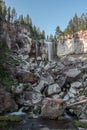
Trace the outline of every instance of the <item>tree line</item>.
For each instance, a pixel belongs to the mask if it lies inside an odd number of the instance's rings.
[[[2,27],[1,22],[2,20],[4,23],[4,21],[8,23],[6,24],[10,24],[11,26],[11,24],[18,25],[23,25],[27,27],[28,30],[29,28],[30,33],[30,37],[32,37],[32,39],[45,39],[45,31],[43,30],[42,32],[38,26],[38,28],[34,25],[32,24],[32,20],[29,15],[28,13],[26,16],[23,16],[21,13],[21,15],[17,17],[17,13],[15,9],[15,8],[8,7],[6,6],[4,1],[2,0],[0,0],[0,20],[1,18],[0,23],[0,24]]]
[[[68,23],[68,24],[64,31],[62,31],[58,25],[56,28],[54,37],[52,34],[50,37],[50,38],[54,40],[55,39],[57,39],[61,37],[61,36],[65,36],[70,35],[82,30],[82,31],[87,30],[87,14],[82,13],[82,15],[80,17],[75,13],[74,17],[71,19],[70,20]]]
[[[27,27],[29,29],[30,33],[30,37],[33,39],[49,39],[54,42],[56,42],[58,38],[60,38],[62,36],[70,35],[75,33],[76,32],[83,30],[87,30],[87,14],[84,14],[84,13],[79,17],[76,13],[74,16],[68,23],[68,24],[64,31],[61,30],[60,26],[57,26],[55,30],[55,34],[53,35],[54,34],[50,34],[50,36],[46,36],[45,33],[44,29],[42,32],[39,27],[36,27],[36,26],[32,24],[32,20],[29,15],[28,13],[26,16],[21,15],[17,17],[17,13],[15,9],[15,8],[8,7],[6,6],[4,1],[2,0],[0,0],[0,19],[1,19],[9,24],[19,25],[23,25]],[[1,23],[2,23],[0,20],[0,28],[2,27]]]

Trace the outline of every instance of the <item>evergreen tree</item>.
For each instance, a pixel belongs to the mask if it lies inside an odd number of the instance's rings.
[[[7,14],[7,19],[8,23],[10,23],[11,17],[11,7],[8,7]]]
[[[78,31],[78,17],[76,13],[75,16],[73,18],[73,31],[76,32]]]
[[[41,39],[45,39],[45,31],[43,30],[41,35]]]
[[[50,39],[53,43],[54,41],[54,37],[51,33],[50,35]]]
[[[55,31],[56,38],[59,38],[62,34],[62,32],[59,26],[56,27],[56,33]]]
[[[29,20],[30,22],[29,18],[30,20],[28,13],[26,17],[24,17],[24,24],[29,25]]]
[[[20,15],[18,20],[19,22],[19,24],[24,24],[24,20],[23,15]]]
[[[14,22],[17,18],[17,16],[15,8],[14,9],[13,7],[11,16],[12,18],[12,22]]]
[[[81,16],[81,30],[85,30],[86,28],[86,18],[84,12]]]

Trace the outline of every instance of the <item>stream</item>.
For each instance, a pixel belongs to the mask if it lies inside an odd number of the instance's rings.
[[[49,129],[47,130],[51,129],[49,130],[59,130],[59,129],[63,130],[67,129],[65,130],[75,130],[75,128],[73,124],[73,122],[68,119],[58,120],[52,120],[46,119],[38,118],[36,119],[31,119],[25,120],[21,122],[17,125],[16,124],[15,130],[42,130],[40,129],[44,128],[44,130],[47,128]]]
[[[10,124],[9,127],[9,129],[7,130],[77,130],[74,125],[74,119],[69,115],[65,112],[64,117],[64,119],[57,120],[59,119],[53,120],[49,119],[45,119],[40,116],[39,116],[35,118],[29,118],[27,114],[23,115],[21,115],[23,118],[23,120],[18,123],[17,121],[16,125],[14,122],[14,124]]]

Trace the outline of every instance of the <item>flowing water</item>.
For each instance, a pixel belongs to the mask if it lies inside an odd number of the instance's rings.
[[[52,61],[53,56],[52,51],[52,43],[53,42],[45,41],[46,46],[47,44],[48,52],[48,61]]]
[[[34,119],[28,119],[21,122],[17,125],[16,126],[15,130],[40,130],[42,128],[44,128],[44,129],[45,130],[46,127],[47,128],[50,130],[76,130],[76,128],[74,126],[72,121],[68,119],[58,120],[43,119],[39,117],[40,118]]]
[[[64,118],[60,120],[56,119],[57,120],[45,119],[40,116],[40,115],[36,117],[37,116],[32,116],[35,118],[29,118],[29,114],[28,114],[24,112],[21,111],[23,111],[23,107],[21,108],[20,108],[18,112],[9,113],[8,115],[21,116],[22,116],[23,120],[19,122],[15,122],[11,124],[9,121],[9,126],[7,128],[1,129],[0,130],[42,130],[40,129],[45,130],[45,129],[48,130],[77,130],[74,125],[74,119],[68,114],[67,113],[65,110],[64,114]]]
[[[10,127],[8,128],[13,128],[12,130],[46,130],[44,129],[49,130],[77,130],[74,125],[74,121],[72,117],[70,116],[65,112],[64,116],[65,118],[60,120],[56,120],[58,119],[54,120],[41,118],[41,116],[40,116],[36,118],[30,118],[30,120],[27,114],[23,114],[21,110],[23,109],[21,108],[16,115],[20,115],[19,114],[21,113],[20,117],[21,115],[23,118],[24,119],[20,122],[15,124],[15,123],[12,125],[10,126],[12,127],[8,126]],[[11,130],[11,129],[5,129],[7,130]],[[16,113],[12,114],[13,115],[15,115],[15,114]]]

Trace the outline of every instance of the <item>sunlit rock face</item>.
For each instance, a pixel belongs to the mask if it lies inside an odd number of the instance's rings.
[[[73,54],[73,53],[77,54],[82,53],[86,53],[87,51],[87,31],[83,31],[85,32],[81,31],[79,32],[78,32],[72,35],[64,37],[61,37],[58,42],[57,47],[57,55],[60,56],[66,55],[69,54]]]

